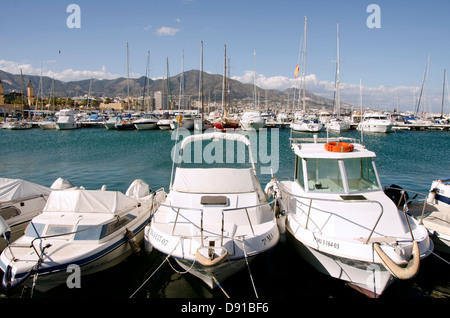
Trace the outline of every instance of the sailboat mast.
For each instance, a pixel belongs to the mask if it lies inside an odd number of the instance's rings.
[[[129,58],[128,43],[126,43],[127,55],[127,96],[128,94],[127,99],[128,111],[130,111],[130,94],[129,77]]]
[[[254,49],[254,83],[253,100],[253,105],[255,108],[256,104],[256,49]]]
[[[226,45],[224,45],[224,61],[223,78],[222,96],[222,112],[225,112],[226,93]]]
[[[201,62],[200,79],[200,84],[201,102],[201,125],[203,125],[203,113],[204,109],[203,92],[203,41],[201,41]]]
[[[339,37],[339,22],[337,22],[337,65],[336,84],[336,100],[337,116],[339,119],[340,115],[340,56]]]
[[[441,114],[441,118],[443,118],[443,113],[444,103],[445,87],[446,71],[446,69],[444,69],[443,87],[442,96]]]
[[[179,101],[179,110],[181,107],[183,94],[184,78],[184,50],[182,50],[182,55],[181,72],[180,84]]]
[[[306,39],[307,33],[307,18],[305,15],[304,39],[303,44],[303,48],[302,69],[302,76],[301,81],[302,83],[300,92],[302,95],[303,112],[306,112],[305,99],[305,90],[306,70],[306,51],[307,43]]]
[[[146,90],[148,83],[149,64],[150,60],[150,52],[148,51],[147,63],[145,79],[144,84],[143,95],[142,104],[142,108],[145,112],[145,100]]]

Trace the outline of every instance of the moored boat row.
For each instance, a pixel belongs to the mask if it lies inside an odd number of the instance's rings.
[[[3,234],[9,241],[0,258],[0,266],[4,272],[2,285],[7,289],[27,283],[42,291],[65,282],[68,264],[78,265],[84,275],[113,266],[139,248],[139,244],[143,242],[147,252],[155,249],[173,259],[186,271],[198,277],[213,289],[228,277],[249,266],[254,258],[274,247],[286,236],[299,253],[319,271],[344,281],[370,297],[379,297],[394,279],[409,279],[417,274],[420,262],[438,247],[437,240],[445,240],[445,231],[427,226],[428,211],[413,219],[409,214],[416,204],[437,209],[448,199],[447,180],[443,178],[422,200],[397,197],[382,188],[373,159],[375,155],[356,140],[323,138],[292,139],[293,154],[296,158],[292,181],[282,181],[274,177],[263,190],[256,176],[254,165],[249,159],[249,167],[189,168],[181,167],[182,158],[191,144],[202,141],[244,143],[252,159],[250,141],[243,134],[215,132],[185,137],[180,144],[178,167],[174,168],[168,193],[161,189],[152,192],[142,180],[136,181],[125,194],[116,191],[94,190],[72,187],[61,190],[50,190],[46,203],[28,225],[25,235],[13,241],[6,220],[2,225]],[[7,202],[1,202],[0,211],[7,211]]]

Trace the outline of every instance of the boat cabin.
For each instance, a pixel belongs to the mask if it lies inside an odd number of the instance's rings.
[[[376,154],[368,150],[359,143],[349,143],[337,142],[337,144],[354,145],[348,149],[344,149],[342,145],[335,151],[325,148],[326,143],[319,143],[316,138],[316,143],[294,143],[293,148],[296,156],[295,173],[295,182],[307,193],[325,193],[350,194],[364,191],[377,190],[381,190],[380,182],[373,159]]]

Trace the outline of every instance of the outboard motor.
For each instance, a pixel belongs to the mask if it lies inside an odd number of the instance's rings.
[[[402,206],[409,200],[409,196],[406,191],[403,190],[400,186],[393,184],[392,185],[385,189],[384,191],[385,195],[389,197],[397,206]]]

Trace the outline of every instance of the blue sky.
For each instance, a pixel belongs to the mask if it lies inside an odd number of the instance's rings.
[[[200,69],[200,42],[204,42],[204,70],[213,73],[222,74],[224,44],[231,63],[231,77],[246,82],[253,81],[254,49],[256,53],[257,84],[264,88],[284,89],[299,83],[294,78],[295,66],[298,62],[300,45],[304,30],[304,16],[308,16],[306,72],[308,76],[306,88],[322,96],[331,97],[335,74],[336,46],[336,22],[339,20],[342,94],[344,102],[359,104],[359,82],[362,77],[364,105],[389,110],[398,103],[403,110],[414,108],[414,94],[418,94],[429,53],[428,96],[431,100],[431,111],[439,112],[444,68],[450,69],[450,35],[448,23],[449,0],[416,1],[390,0],[318,0],[314,1],[290,0],[229,0],[225,1],[209,0],[88,1],[16,0],[2,3],[2,18],[0,22],[0,69],[14,73],[39,74],[42,60],[44,74],[64,81],[93,78],[113,78],[126,75],[126,43],[129,43],[130,69],[133,77],[145,74],[148,50],[150,53],[150,77],[155,78],[166,76],[166,57],[169,61],[170,76],[181,72],[181,57],[184,50],[184,70]],[[70,3],[79,5],[81,12],[81,28],[68,28],[66,22],[71,13],[65,11]],[[368,4],[376,4],[380,6],[381,28],[368,28],[366,21],[370,14],[366,11]],[[450,108],[447,102],[444,111],[449,112]]]

